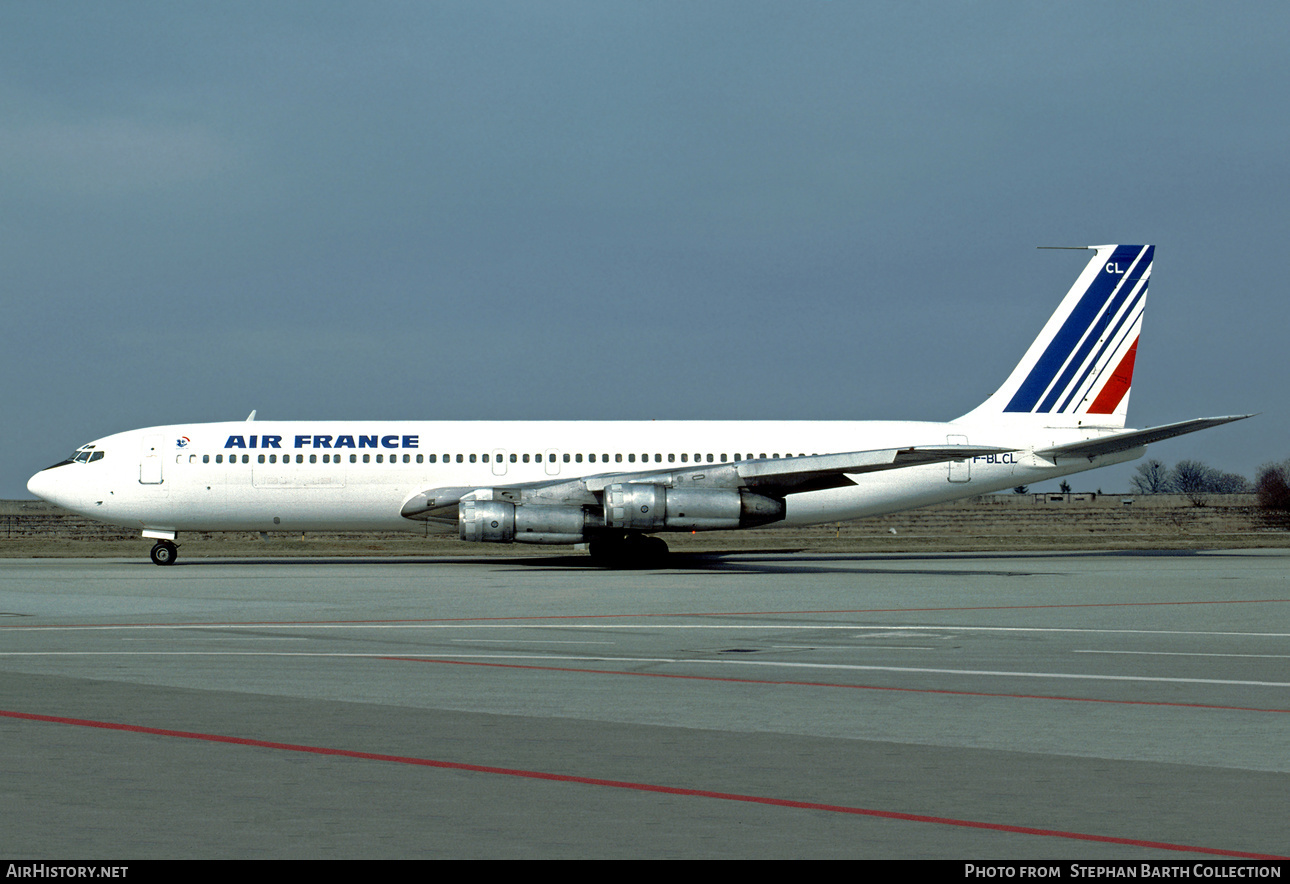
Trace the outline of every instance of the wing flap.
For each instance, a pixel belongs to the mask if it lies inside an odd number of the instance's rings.
[[[456,521],[458,504],[465,499],[507,500],[516,503],[551,505],[599,505],[605,489],[616,484],[656,484],[674,487],[751,489],[774,496],[853,485],[849,475],[939,463],[1013,451],[1012,448],[963,445],[939,445],[707,464],[695,464],[679,469],[630,473],[616,472],[579,478],[490,487],[462,486],[426,489],[407,498],[400,512],[406,518],[451,523]]]
[[[766,489],[780,488],[792,491],[805,490],[797,486],[810,484],[813,489],[855,484],[844,478],[849,475],[961,460],[992,454],[1004,453],[1015,449],[984,446],[956,445],[916,446],[904,448],[764,460],[744,461],[735,465],[744,487]],[[818,484],[834,480],[836,484]]]

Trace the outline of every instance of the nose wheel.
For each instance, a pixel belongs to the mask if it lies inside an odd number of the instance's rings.
[[[172,565],[176,561],[177,555],[177,548],[175,544],[168,540],[160,540],[152,548],[150,552],[150,557],[153,563],[157,565]]]

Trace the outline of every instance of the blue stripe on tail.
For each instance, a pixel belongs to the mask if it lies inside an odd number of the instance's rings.
[[[1114,310],[1107,310],[1108,303],[1119,291],[1121,300],[1133,290],[1126,277],[1110,272],[1101,272],[1095,278],[1005,408],[1004,412],[1033,412],[1044,394],[1092,326],[1101,319],[1099,332],[1114,314]],[[1137,245],[1119,245],[1106,263],[1129,268],[1142,254],[1142,260],[1138,262],[1138,277],[1150,264],[1154,249]],[[1097,340],[1095,335],[1089,335],[1077,359],[1073,361],[1039,410],[1049,412]],[[1121,280],[1127,284],[1120,288]]]

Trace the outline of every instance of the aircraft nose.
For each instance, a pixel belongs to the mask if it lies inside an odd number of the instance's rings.
[[[47,499],[46,495],[49,489],[50,481],[46,470],[42,470],[31,477],[26,486],[29,493],[41,499]]]

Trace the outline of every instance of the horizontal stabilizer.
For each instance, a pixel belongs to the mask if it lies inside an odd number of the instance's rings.
[[[1141,430],[1135,430],[1036,451],[1037,455],[1049,459],[1060,457],[1083,457],[1092,458],[1134,448],[1177,436],[1249,418],[1254,414],[1195,419]]]

